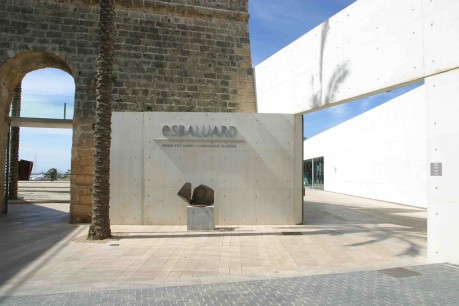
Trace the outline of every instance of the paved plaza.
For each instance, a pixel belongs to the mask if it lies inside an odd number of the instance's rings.
[[[19,195],[20,199],[16,200],[10,200],[10,203],[15,204],[25,204],[58,203],[69,204],[70,200],[70,181],[21,181],[18,183],[19,187]]]
[[[304,225],[290,226],[225,226],[211,232],[187,231],[185,226],[112,226],[114,239],[101,242],[88,242],[84,240],[89,226],[69,224],[68,203],[33,203],[33,190],[43,198],[52,199],[55,192],[61,198],[63,188],[51,188],[37,184],[35,189],[27,184],[27,204],[11,204],[8,216],[0,217],[1,242],[0,259],[0,295],[6,297],[0,303],[24,305],[33,301],[39,304],[112,304],[116,303],[189,304],[289,304],[373,304],[392,304],[394,298],[407,302],[402,304],[448,304],[455,296],[459,297],[459,271],[456,265],[431,263],[426,258],[426,210],[412,207],[307,189],[304,205]]]
[[[402,273],[398,275],[390,275],[391,270],[356,272],[350,273],[261,280],[225,283],[138,289],[110,290],[56,294],[47,294],[39,296],[24,296],[0,298],[0,303],[7,305],[184,305],[351,305],[416,305],[457,305],[458,298],[459,266],[443,264],[435,264],[411,267]]]

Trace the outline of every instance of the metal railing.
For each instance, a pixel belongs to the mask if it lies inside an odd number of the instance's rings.
[[[3,208],[2,212],[6,215],[8,212],[8,208],[9,188],[9,178],[10,150],[10,140],[11,128],[9,123],[8,126],[7,147],[6,151],[5,172],[5,186],[4,199]]]

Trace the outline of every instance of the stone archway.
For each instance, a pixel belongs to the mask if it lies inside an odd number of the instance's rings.
[[[61,58],[51,53],[43,52],[24,51],[19,53],[5,62],[0,68],[0,147],[0,166],[3,170],[5,166],[6,149],[8,129],[9,113],[13,91],[18,82],[28,73],[35,70],[45,68],[55,68],[63,70],[73,76],[72,70],[66,62]],[[5,174],[2,170],[0,173],[0,198],[3,199],[4,195]],[[72,167],[76,163],[72,162]]]

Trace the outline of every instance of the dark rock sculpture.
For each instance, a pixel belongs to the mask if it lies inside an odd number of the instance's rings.
[[[206,206],[215,204],[214,203],[214,190],[211,188],[205,185],[201,184],[201,185],[195,188],[193,192],[193,196],[189,203],[192,205],[204,205]]]
[[[191,193],[192,188],[191,183],[188,182],[184,184],[178,193],[179,196],[187,202],[189,203],[191,199],[191,197],[192,191]]]
[[[209,206],[214,204],[214,190],[207,186],[202,184],[197,187],[193,190],[193,195],[191,198],[191,183],[187,182],[182,187],[178,193],[178,195],[186,201],[191,205],[196,206]]]

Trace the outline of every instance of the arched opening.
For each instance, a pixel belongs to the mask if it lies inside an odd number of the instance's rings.
[[[0,132],[0,161],[0,167],[5,168],[7,146],[8,140],[8,133],[10,125],[10,120],[9,115],[14,88],[18,85],[27,73],[45,68],[56,68],[72,76],[71,70],[64,60],[53,54],[42,52],[25,51],[18,54],[7,61],[0,68],[0,119],[1,123]],[[0,194],[2,201],[5,196],[5,190],[6,176],[3,170],[0,175],[0,185],[1,183]],[[34,117],[40,117],[40,113],[36,115],[28,114]]]
[[[19,169],[14,169],[13,155],[10,159],[10,173],[8,194],[11,203],[52,203],[57,208],[68,212],[68,206],[59,204],[69,204],[70,200],[71,157],[72,141],[72,124],[75,90],[75,85],[73,77],[63,70],[51,68],[46,68],[33,71],[25,75],[21,82],[20,118],[11,118],[11,126],[20,125],[22,127],[12,127],[12,133],[13,137],[13,129],[20,129],[18,145],[14,143],[12,137],[10,143],[11,153],[17,145],[18,151]],[[12,169],[19,174],[15,183]],[[15,187],[19,187],[16,193]]]

